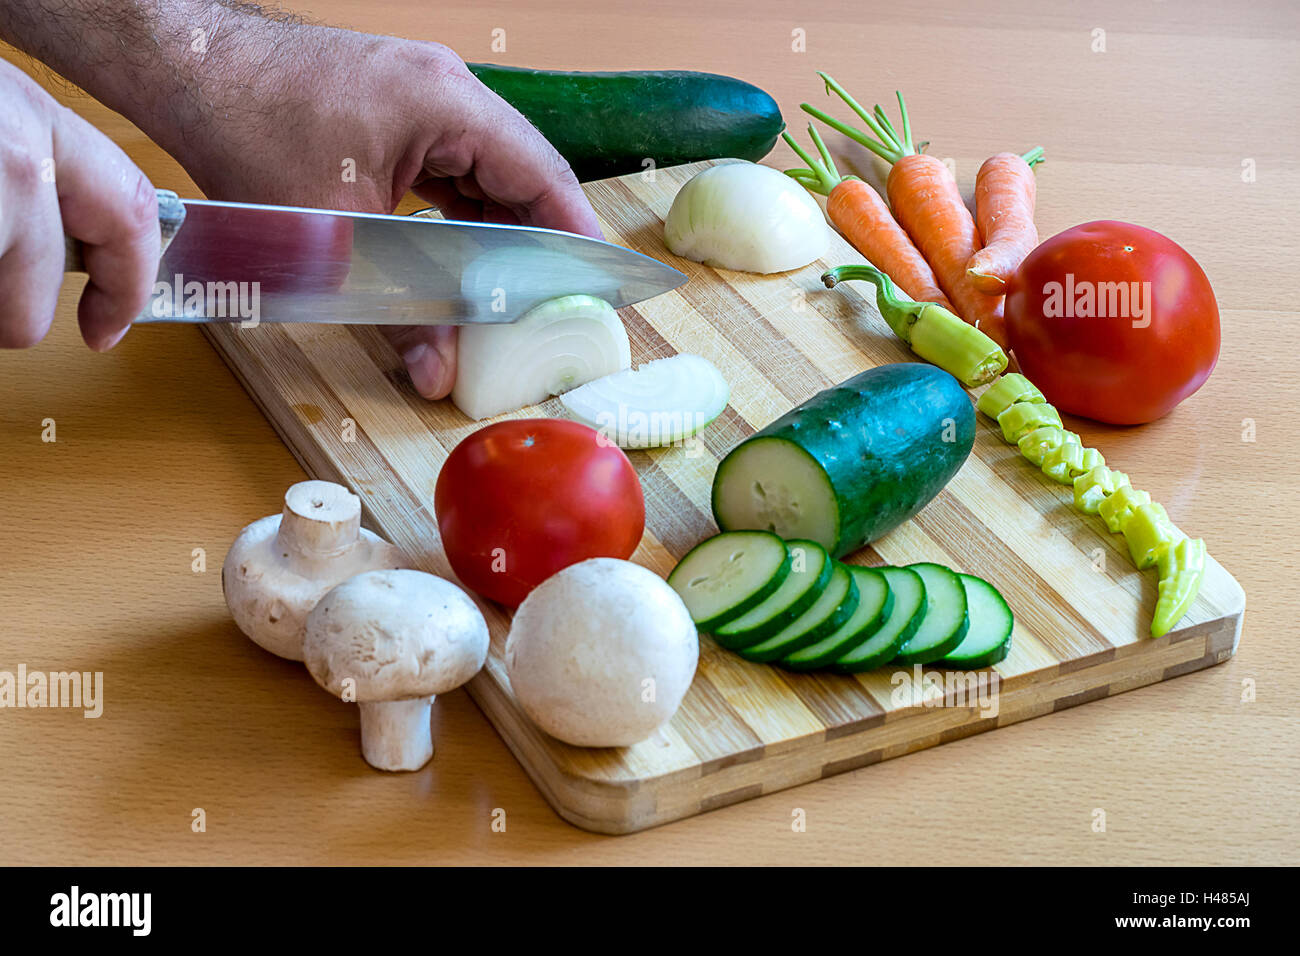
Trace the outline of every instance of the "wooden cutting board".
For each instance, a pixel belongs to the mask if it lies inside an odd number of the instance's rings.
[[[973,454],[947,488],[915,518],[850,559],[867,566],[931,561],[979,574],[1001,590],[1017,617],[1009,658],[963,683],[946,682],[944,671],[889,668],[860,676],[798,675],[744,661],[702,637],[698,674],[676,718],[654,738],[624,749],[579,749],[558,742],[533,727],[512,696],[502,658],[509,614],[494,606],[484,607],[493,638],[488,663],[468,689],[556,811],[576,826],[607,833],[632,832],[1208,667],[1234,654],[1246,601],[1239,584],[1211,557],[1201,595],[1177,629],[1155,641],[1145,636],[1156,600],[1155,575],[1132,569],[1122,536],[1107,534],[1101,520],[1074,512],[1069,489],[1046,479],[980,416]],[[608,238],[672,264],[691,277],[685,287],[621,311],[631,338],[634,365],[685,351],[707,356],[731,384],[731,405],[692,446],[630,453],[646,491],[646,533],[634,559],[666,576],[678,557],[715,529],[707,503],[716,463],[733,445],[818,391],[869,367],[911,359],[857,285],[825,291],[818,278],[826,267],[862,259],[836,236],[824,261],[772,278],[715,270],[671,256],[662,244],[662,221],[677,190],[703,163],[586,185]],[[435,479],[448,451],[478,427],[447,402],[426,402],[413,391],[397,356],[372,327],[211,326],[206,333],[311,476],[345,483],[363,498],[369,525],[406,550],[420,568],[450,577],[432,510]],[[553,400],[509,417],[561,416]]]

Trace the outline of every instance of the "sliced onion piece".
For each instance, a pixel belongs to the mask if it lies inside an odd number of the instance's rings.
[[[458,349],[458,372],[451,399],[468,417],[479,420],[525,407],[630,366],[630,345],[625,328],[614,309],[606,301],[587,295],[569,295],[539,304],[514,323],[464,326],[460,330]]]
[[[650,362],[636,369],[617,372],[566,393],[559,399],[571,417],[593,428],[623,448],[645,448],[678,444],[710,424],[726,407],[729,397],[729,386],[718,369],[706,359],[698,355],[681,354]]]

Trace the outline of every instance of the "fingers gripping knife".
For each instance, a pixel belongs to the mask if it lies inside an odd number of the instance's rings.
[[[161,252],[165,252],[186,218],[186,208],[176,193],[171,190],[156,190],[159,223],[161,236]],[[82,242],[65,235],[65,257],[64,272],[85,272]]]

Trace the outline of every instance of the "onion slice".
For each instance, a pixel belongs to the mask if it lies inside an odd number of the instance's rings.
[[[593,428],[623,448],[641,448],[676,445],[710,424],[726,407],[729,397],[729,386],[717,368],[705,358],[689,353],[648,362],[634,370],[620,371],[584,385],[561,396],[560,401],[571,417]]]
[[[630,342],[620,318],[608,302],[588,295],[568,295],[542,303],[511,324],[480,324],[460,328],[457,379],[451,395],[454,402],[468,417],[479,420],[525,407],[630,366]]]
[[[678,191],[664,223],[665,244],[673,254],[718,268],[766,274],[797,269],[824,256],[831,236],[822,210],[806,189],[776,169],[751,163],[737,162],[710,167],[697,174]]]

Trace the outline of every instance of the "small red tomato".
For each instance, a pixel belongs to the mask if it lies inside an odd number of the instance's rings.
[[[1122,222],[1100,221],[1078,225],[1045,241],[1029,254],[1008,284],[1005,311],[1009,341],[1023,372],[1059,410],[1113,424],[1147,423],[1164,415],[1205,383],[1217,361],[1220,347],[1219,313],[1211,285],[1196,261],[1176,243],[1155,231]]]
[[[435,489],[435,512],[445,551],[453,570],[466,586],[485,597],[512,607],[518,605],[533,587],[565,567],[593,557],[630,558],[644,532],[644,499],[637,473],[622,450],[585,425],[561,419],[521,419],[491,424],[468,436],[454,448],[441,469]]]

